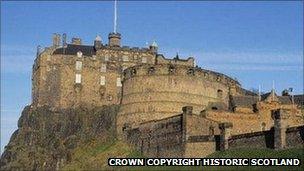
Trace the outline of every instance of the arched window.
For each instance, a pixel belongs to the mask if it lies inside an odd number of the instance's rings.
[[[131,75],[136,75],[137,72],[136,69],[132,69],[131,71]]]
[[[217,96],[218,98],[222,98],[223,96],[223,91],[220,89],[218,89],[217,92]]]
[[[262,131],[265,131],[266,129],[266,123],[264,122],[263,121],[261,125],[262,127]]]
[[[214,106],[210,109],[214,110],[218,110],[218,108]]]

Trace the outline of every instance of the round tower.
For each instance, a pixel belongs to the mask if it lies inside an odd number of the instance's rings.
[[[108,40],[109,38],[109,44],[108,42],[109,46],[120,47],[121,34],[120,33],[116,33],[112,32],[113,33],[109,33]]]

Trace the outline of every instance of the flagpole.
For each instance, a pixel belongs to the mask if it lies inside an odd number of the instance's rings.
[[[114,3],[114,33],[116,33],[117,21],[117,0],[115,0]]]

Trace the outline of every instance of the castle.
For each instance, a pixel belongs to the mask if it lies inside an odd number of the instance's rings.
[[[147,48],[121,46],[121,35],[117,33],[109,33],[107,45],[102,40],[100,36],[96,37],[92,45],[83,45],[81,38],[72,38],[72,43],[67,43],[65,33],[62,37],[58,34],[53,35],[53,45],[42,50],[39,46],[33,67],[32,84],[32,107],[49,106],[55,110],[59,108],[73,108],[81,106],[92,107],[117,104],[121,106],[117,118],[117,134],[137,146],[142,152],[156,156],[164,156],[159,153],[168,151],[168,156],[204,156],[216,150],[215,135],[223,135],[227,147],[229,137],[271,130],[275,123],[276,117],[273,113],[277,113],[278,118],[284,118],[284,129],[295,127],[303,125],[303,115],[298,105],[303,102],[303,96],[298,96],[294,98],[286,92],[280,96],[274,91],[261,95],[244,89],[238,81],[226,75],[195,66],[194,58],[180,59],[178,55],[171,60],[158,53],[158,45],[154,42]],[[295,141],[300,141],[298,136]]]

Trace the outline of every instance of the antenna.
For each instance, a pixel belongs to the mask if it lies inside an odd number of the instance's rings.
[[[114,3],[114,33],[116,33],[116,28],[117,30],[116,26],[117,28],[117,0],[115,0]]]

